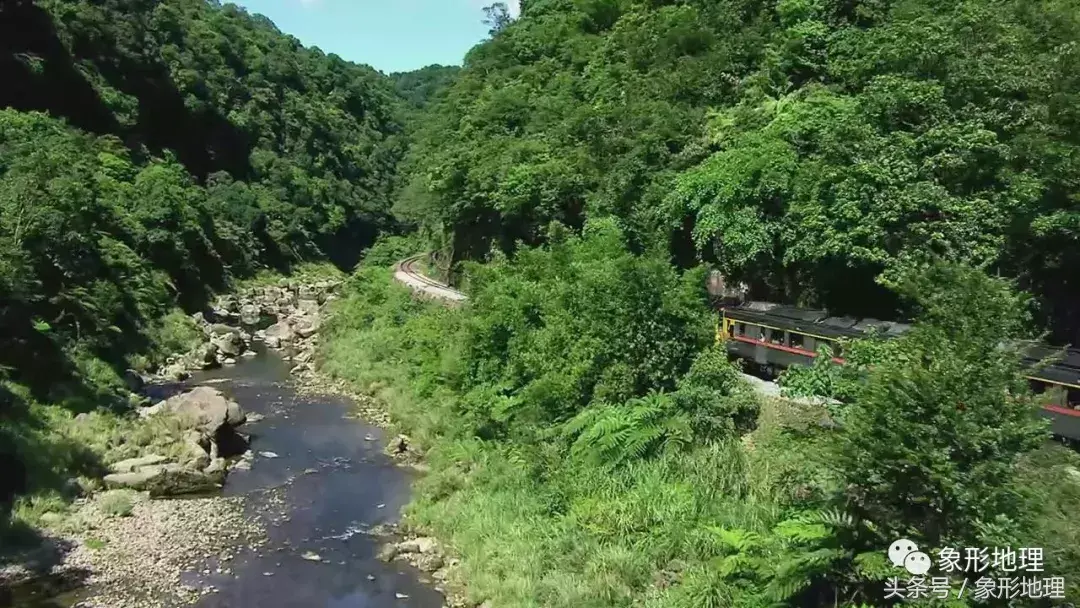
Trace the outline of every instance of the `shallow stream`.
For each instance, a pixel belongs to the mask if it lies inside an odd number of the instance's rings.
[[[223,490],[226,495],[245,495],[249,514],[262,520],[268,531],[268,544],[257,551],[242,550],[225,564],[212,557],[182,580],[196,587],[214,586],[217,591],[203,597],[197,606],[204,608],[326,608],[443,607],[443,595],[420,582],[421,573],[407,564],[376,560],[377,540],[364,532],[376,525],[396,522],[409,496],[410,474],[381,452],[387,441],[383,431],[350,416],[351,404],[345,399],[299,395],[291,384],[288,364],[275,354],[262,352],[231,367],[196,374],[184,387],[210,383],[241,404],[246,412],[264,416],[240,428],[252,436],[253,461],[250,469],[231,472]],[[71,606],[77,597],[61,602],[36,600],[16,602],[16,606]]]

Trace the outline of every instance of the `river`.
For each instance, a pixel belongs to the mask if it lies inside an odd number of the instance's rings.
[[[225,565],[211,558],[182,580],[198,587],[213,585],[218,592],[204,596],[197,606],[208,608],[324,608],[443,607],[443,595],[420,581],[421,573],[405,563],[376,560],[378,540],[362,532],[376,525],[396,522],[409,498],[410,471],[397,466],[381,452],[387,441],[383,431],[351,416],[351,403],[344,398],[316,397],[298,394],[290,380],[288,364],[275,353],[262,352],[233,366],[196,374],[185,386],[210,383],[240,403],[247,413],[257,413],[264,417],[241,428],[252,436],[253,463],[250,470],[232,471],[223,490],[226,495],[244,495],[250,516],[260,518],[268,530],[268,544],[257,551],[240,551]],[[68,605],[73,603],[53,601],[16,602],[19,607]],[[219,566],[231,572],[218,575]]]

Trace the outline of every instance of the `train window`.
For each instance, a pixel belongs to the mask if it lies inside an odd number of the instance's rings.
[[[767,338],[766,329],[759,326],[755,326],[756,333],[754,337],[759,341],[765,342]]]
[[[746,325],[743,323],[738,323],[734,325],[735,329],[735,334],[741,336],[746,336]]]
[[[788,331],[789,345],[794,348],[804,348],[804,335],[797,333]]]
[[[769,341],[774,344],[781,345],[785,345],[785,331],[778,329],[771,329],[770,334]]]

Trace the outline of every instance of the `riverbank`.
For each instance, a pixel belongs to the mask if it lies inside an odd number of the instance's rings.
[[[84,480],[83,496],[69,504],[34,499],[19,508],[37,525],[38,547],[9,557],[0,574],[0,589],[11,589],[17,606],[60,605],[100,608],[201,605],[247,606],[253,578],[267,597],[257,605],[274,606],[283,597],[320,602],[321,595],[346,586],[342,593],[357,595],[356,606],[407,605],[441,607],[442,597],[416,583],[419,574],[375,567],[376,538],[392,539],[396,514],[407,498],[409,482],[380,452],[384,439],[373,429],[343,418],[353,414],[347,401],[317,400],[292,393],[317,344],[321,306],[333,299],[334,281],[273,280],[250,285],[218,300],[209,312],[191,318],[203,336],[185,353],[174,353],[152,378],[135,380],[143,396],[136,411],[126,417],[94,413],[68,422],[93,441],[111,475]],[[173,482],[213,479],[208,493],[192,498],[158,500],[150,497],[190,492]],[[211,420],[224,424],[234,414],[242,432],[221,433]],[[175,423],[194,404],[198,429]],[[321,567],[296,581],[294,571],[309,568],[315,554]],[[295,523],[312,507],[328,511],[302,524]],[[351,503],[374,497],[377,501],[350,514]],[[223,437],[230,437],[231,453],[218,445]],[[362,578],[347,575],[358,568],[367,568]],[[276,573],[286,576],[279,582],[269,582]]]

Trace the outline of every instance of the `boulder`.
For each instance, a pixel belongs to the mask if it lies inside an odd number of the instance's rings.
[[[317,318],[303,317],[297,321],[296,325],[293,329],[298,336],[305,339],[310,337],[318,331],[319,327],[319,322]]]
[[[214,323],[207,326],[207,332],[212,336],[223,336],[229,334],[238,333],[239,329],[229,325],[221,323]]]
[[[168,460],[165,456],[154,454],[123,460],[110,466],[110,471],[114,473],[129,473],[148,466],[161,464]]]
[[[216,356],[219,348],[212,342],[205,342],[194,348],[189,355],[189,362],[192,367],[202,369],[209,369],[217,364]]]
[[[136,471],[121,473],[115,473],[104,476],[103,480],[107,487],[111,489],[127,488],[141,491],[146,488],[153,479],[164,474],[165,468],[160,466],[146,467]]]
[[[438,548],[438,543],[434,538],[428,537],[419,537],[419,538],[403,541],[397,544],[397,549],[398,553],[405,554],[411,553],[432,554],[436,553]]]
[[[267,328],[264,333],[266,345],[272,348],[279,348],[283,345],[292,342],[295,338],[292,328],[287,322],[281,321]]]
[[[246,345],[241,335],[237,332],[217,336],[211,340],[219,352],[225,357],[234,357],[238,356],[246,349]]]
[[[187,421],[195,429],[208,436],[215,436],[222,427],[230,424],[230,419],[234,421],[242,419],[243,413],[238,404],[234,404],[224,397],[220,391],[212,387],[200,386],[188,392],[172,397],[165,402],[164,409]]]
[[[386,451],[396,454],[401,454],[407,452],[409,448],[409,437],[403,434],[399,434],[396,438],[391,441]]]
[[[129,391],[137,393],[142,390],[145,384],[145,380],[143,378],[136,370],[128,369],[123,373],[123,379]]]
[[[302,299],[297,302],[296,308],[299,313],[303,315],[313,316],[319,314],[319,302],[312,299]]]
[[[234,401],[229,401],[227,404],[226,417],[226,423],[231,426],[238,426],[243,425],[246,421],[246,414],[238,403]]]
[[[151,497],[174,496],[215,491],[223,484],[225,476],[224,472],[214,473],[209,474],[202,471],[189,469],[181,467],[174,467],[167,469],[145,481],[140,489],[148,491]]]
[[[257,305],[248,303],[242,306],[240,310],[240,322],[244,325],[250,326],[257,325],[261,319],[261,308]]]
[[[433,553],[428,554],[423,554],[418,557],[415,562],[416,567],[423,572],[432,573],[440,569],[445,564],[444,559],[441,555]]]
[[[191,376],[189,372],[181,362],[177,362],[171,364],[164,369],[161,375],[168,380],[181,381],[188,379]]]
[[[223,458],[214,458],[203,470],[203,473],[210,475],[222,475],[226,473],[228,468],[227,461]]]

